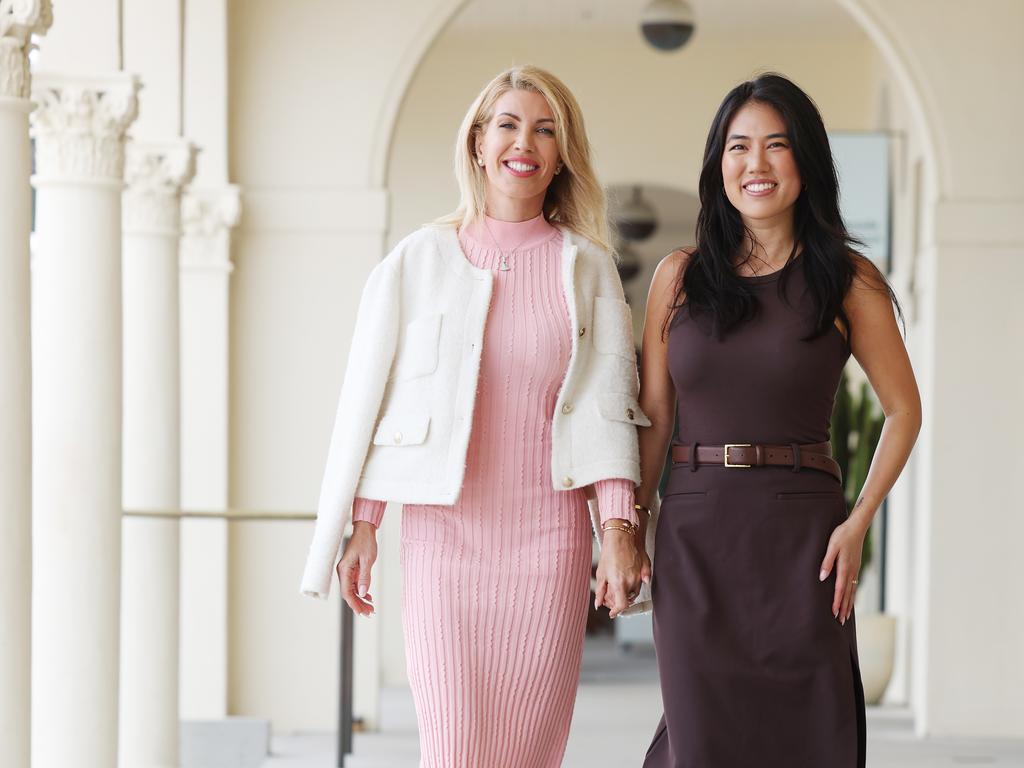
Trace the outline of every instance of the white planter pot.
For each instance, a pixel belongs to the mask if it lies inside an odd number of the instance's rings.
[[[866,704],[872,705],[880,702],[892,675],[895,653],[897,621],[894,617],[881,613],[874,613],[857,617],[858,651]]]

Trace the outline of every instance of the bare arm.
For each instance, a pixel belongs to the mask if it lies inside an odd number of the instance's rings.
[[[873,268],[862,260],[857,275],[845,301],[845,308],[852,325],[850,344],[853,355],[863,368],[882,407],[885,419],[878,444],[863,488],[847,521],[834,531],[822,568],[822,580],[836,567],[837,576],[832,612],[844,623],[852,611],[854,593],[853,582],[860,570],[863,540],[879,507],[894,485],[908,459],[921,427],[922,414],[920,397],[916,381],[886,288]]]
[[[885,419],[879,442],[862,491],[851,515],[866,530],[880,505],[892,488],[908,459],[921,427],[922,409],[917,382],[886,291],[874,275],[867,271],[855,279],[846,302],[846,308],[852,324],[851,348],[854,356],[863,368],[883,410]]]
[[[657,267],[649,290],[643,334],[639,400],[641,408],[651,421],[651,426],[639,428],[639,449],[641,469],[641,483],[636,492],[637,503],[648,507],[657,492],[663,469],[668,445],[673,433],[676,405],[676,393],[668,369],[667,333],[663,333],[671,314],[679,275],[689,255],[682,251],[675,251],[664,258]]]

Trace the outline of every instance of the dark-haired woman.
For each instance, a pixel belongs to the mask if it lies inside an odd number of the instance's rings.
[[[780,75],[765,75],[731,90],[718,110],[708,135],[699,187],[701,206],[695,248],[672,253],[659,264],[650,291],[643,342],[640,403],[653,425],[640,431],[642,482],[636,500],[644,506],[654,497],[675,418],[680,436],[671,449],[672,469],[657,528],[654,568],[654,628],[665,711],[643,764],[648,768],[852,768],[865,765],[865,711],[858,664],[853,608],[863,540],[874,514],[901,472],[920,429],[921,413],[918,390],[897,322],[898,304],[883,275],[854,248],[839,211],[837,178],[824,125],[814,104],[796,85]],[[829,422],[841,372],[851,352],[863,367],[886,415],[885,425],[863,491],[848,515],[838,470],[829,450]]]

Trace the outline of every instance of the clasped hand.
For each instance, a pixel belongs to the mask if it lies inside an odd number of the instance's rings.
[[[603,605],[609,608],[611,617],[615,617],[627,609],[638,593],[642,582],[650,582],[650,562],[646,554],[637,544],[638,537],[622,531],[611,529],[603,533],[601,552],[596,574],[595,601],[595,609]]]

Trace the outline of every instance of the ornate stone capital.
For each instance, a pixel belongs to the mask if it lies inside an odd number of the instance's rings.
[[[184,235],[182,242],[181,263],[187,267],[207,267],[230,268],[230,230],[238,223],[241,211],[240,190],[236,185],[227,185],[217,188],[192,188],[185,191],[182,201],[182,227]]]
[[[27,99],[30,93],[30,76],[28,55],[33,46],[31,39],[32,34],[44,35],[53,22],[51,0],[0,0],[0,96]]]
[[[182,204],[183,227],[186,234],[207,237],[212,237],[235,226],[239,221],[241,208],[239,187],[232,185],[226,185],[220,188],[190,189],[185,192]]]
[[[196,148],[188,141],[178,140],[169,142],[129,142],[126,151],[125,178],[127,186],[124,193],[123,227],[126,232],[161,232],[177,235],[180,225],[181,195],[183,187],[190,182],[195,172]]]
[[[33,81],[32,94],[38,106],[31,115],[31,135],[36,141],[36,175],[43,180],[96,180],[119,181],[123,179],[126,131],[137,116],[139,80],[133,75],[119,74],[106,77],[83,78],[52,75],[38,75]]]

